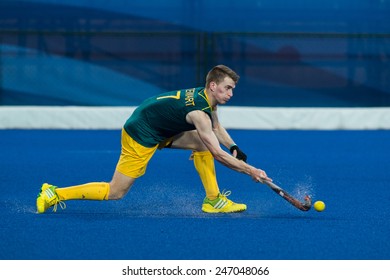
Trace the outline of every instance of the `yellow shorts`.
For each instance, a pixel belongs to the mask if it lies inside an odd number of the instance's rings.
[[[122,148],[120,157],[117,165],[116,170],[125,175],[133,178],[137,178],[145,174],[147,165],[149,161],[159,146],[159,145],[149,148],[141,145],[128,135],[124,129],[122,129],[122,133],[121,142]]]

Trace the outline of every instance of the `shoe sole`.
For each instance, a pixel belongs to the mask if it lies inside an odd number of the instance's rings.
[[[229,210],[228,211],[223,209],[216,209],[211,206],[212,205],[207,204],[202,206],[202,211],[206,213],[233,213],[242,212],[246,210],[247,209],[245,205],[242,209]]]

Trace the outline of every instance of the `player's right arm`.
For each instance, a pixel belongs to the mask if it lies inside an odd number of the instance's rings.
[[[195,126],[199,136],[208,149],[216,160],[227,167],[242,173],[244,173],[252,177],[253,180],[258,181],[268,180],[272,181],[266,174],[263,170],[254,167],[242,161],[235,158],[226,152],[221,148],[218,140],[216,136],[213,131],[212,126],[211,120],[207,114],[199,110],[195,110],[187,114],[186,120]]]

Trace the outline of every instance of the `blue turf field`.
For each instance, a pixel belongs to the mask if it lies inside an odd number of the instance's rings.
[[[249,177],[229,170],[217,163],[220,188],[232,190],[231,199],[248,204],[248,211],[239,214],[207,215],[200,212],[204,193],[187,151],[169,150],[158,151],[151,161],[145,176],[138,180],[124,200],[103,202],[89,201],[68,201],[66,210],[41,215],[35,214],[35,199],[41,184],[46,181],[61,186],[96,181],[110,180],[120,150],[120,131],[0,130],[1,187],[0,206],[0,259],[245,259],[296,259],[300,260],[315,259],[390,259],[390,131],[250,131],[230,130],[231,135],[247,154],[249,162],[264,169],[275,182],[297,197],[308,191],[316,199],[325,200],[327,207],[325,212],[300,212],[263,185],[253,183]],[[56,250],[51,250],[37,245],[41,243],[54,243]]]

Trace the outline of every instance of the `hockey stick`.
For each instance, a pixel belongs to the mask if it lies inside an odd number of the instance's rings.
[[[302,202],[300,201],[295,198],[271,181],[265,180],[264,183],[268,186],[275,192],[286,200],[291,204],[297,208],[303,211],[307,211],[310,210],[312,204],[311,199],[309,195],[306,195],[304,199],[306,201]]]

